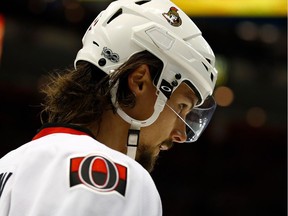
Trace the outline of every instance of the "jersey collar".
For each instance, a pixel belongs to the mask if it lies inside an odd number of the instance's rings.
[[[37,134],[34,136],[32,140],[35,140],[45,136],[48,135],[56,133],[64,133],[76,135],[86,135],[90,136],[95,139],[95,138],[91,131],[86,128],[81,127],[76,125],[67,124],[53,123],[49,123],[45,124],[39,129]]]

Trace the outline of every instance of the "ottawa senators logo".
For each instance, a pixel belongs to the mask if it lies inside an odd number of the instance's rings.
[[[102,156],[98,155],[90,155],[86,157],[76,157],[70,159],[70,187],[77,186],[75,185],[83,184],[88,187],[99,192],[105,192],[116,191],[125,197],[126,186],[127,182],[127,168],[124,166],[116,163]]]
[[[169,11],[166,13],[164,13],[162,14],[168,22],[170,24],[173,26],[177,27],[181,25],[182,24],[182,20],[179,15],[177,11],[178,11],[178,9],[174,7],[170,7]]]

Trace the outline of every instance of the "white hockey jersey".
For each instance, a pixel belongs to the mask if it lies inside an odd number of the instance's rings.
[[[50,125],[42,128],[32,141],[9,153],[0,159],[0,216],[121,216],[158,216],[162,215],[162,207],[160,197],[155,185],[149,173],[139,164],[127,156],[117,151],[111,149],[92,138],[89,132],[77,127]]]

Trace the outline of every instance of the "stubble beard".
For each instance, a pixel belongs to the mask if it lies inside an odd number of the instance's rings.
[[[149,146],[141,144],[139,145],[137,150],[136,161],[139,163],[150,173],[153,171],[157,161],[159,157],[160,148],[161,146],[165,146],[167,150],[171,148],[173,146],[173,142],[170,140],[165,140],[160,144],[153,148],[152,148]]]
[[[139,163],[150,173],[153,171],[154,167],[159,156],[157,155],[159,154],[155,155],[155,154],[151,149],[146,146],[139,146],[137,150],[136,162],[137,161]]]

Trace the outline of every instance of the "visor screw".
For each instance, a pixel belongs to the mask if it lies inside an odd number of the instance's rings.
[[[102,58],[101,59],[100,58],[98,62],[99,66],[104,66],[106,63],[106,59]]]
[[[175,75],[175,78],[178,80],[182,78],[180,77],[182,77],[180,73],[179,73]]]
[[[171,85],[172,83],[172,86],[176,87],[178,84],[177,80],[173,80],[175,81],[172,81]]]

